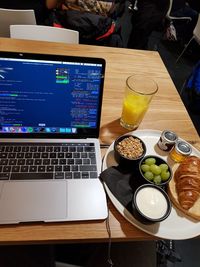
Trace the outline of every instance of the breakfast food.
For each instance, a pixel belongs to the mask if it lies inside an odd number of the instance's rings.
[[[140,157],[143,154],[144,150],[141,141],[137,138],[132,137],[134,136],[130,136],[126,138],[125,138],[118,143],[117,145],[117,149],[120,154],[124,157],[126,158],[133,159]]]
[[[144,186],[137,192],[136,197],[136,202],[138,209],[142,214],[150,219],[154,220],[158,220],[164,217],[166,214],[168,210],[168,203],[166,197],[163,192],[156,187],[150,186]]]
[[[157,185],[167,182],[171,175],[171,173],[169,169],[169,167],[161,158],[150,156],[151,157],[146,157],[146,158],[142,160],[142,162],[140,166],[140,169],[144,177],[149,181]]]
[[[195,156],[190,156],[184,160],[178,167],[174,174],[173,178],[170,182],[168,188],[168,192],[171,199],[174,204],[186,214],[191,217],[195,219],[200,220],[200,159]]]

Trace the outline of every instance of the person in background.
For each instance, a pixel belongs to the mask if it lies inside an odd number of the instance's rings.
[[[177,35],[177,39],[183,43],[184,44],[186,44],[191,38],[193,34],[193,31],[196,25],[198,18],[198,12],[192,8],[186,0],[173,0],[172,8],[171,11],[170,15],[176,17],[189,17],[192,19],[190,20],[181,19],[179,20],[173,20],[174,25],[176,29]]]
[[[112,1],[107,1],[89,0],[46,0],[46,5],[48,9],[53,9],[55,8],[65,10],[70,10],[85,11],[100,15],[107,16],[109,13],[112,7]]]
[[[98,45],[110,46],[117,47],[123,47],[123,44],[120,31],[120,27],[116,21],[116,17],[123,12],[123,4],[116,5],[113,0],[46,0],[46,7],[52,11],[52,23],[50,22],[53,26],[66,28],[78,31],[79,33],[79,43]]]
[[[129,37],[128,44],[127,43],[128,48],[139,49],[147,49],[148,45],[148,41],[150,36],[152,32],[158,28],[162,23],[166,15],[169,5],[169,0],[138,0],[137,2],[137,6],[133,12],[132,19],[132,29]],[[133,7],[135,3],[135,0],[132,4]]]

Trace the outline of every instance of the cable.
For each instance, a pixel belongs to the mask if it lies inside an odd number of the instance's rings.
[[[108,235],[108,245],[107,260],[108,263],[110,267],[114,266],[114,264],[111,258],[111,251],[112,239],[110,226],[109,215],[109,211],[108,202],[107,200],[107,205],[108,215],[106,219],[106,228]],[[109,144],[101,144],[100,147],[102,148],[106,148],[110,146]],[[103,165],[104,156],[102,159],[102,167]],[[103,186],[106,193],[105,187],[103,182]],[[101,171],[103,171],[102,168]]]
[[[115,265],[114,264],[111,258],[111,247],[112,241],[111,232],[109,220],[109,208],[108,211],[108,217],[106,219],[106,227],[108,234],[109,239],[108,242],[108,258],[107,260],[109,264],[111,267]]]

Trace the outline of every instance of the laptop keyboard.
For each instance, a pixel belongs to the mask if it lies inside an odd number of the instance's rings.
[[[12,180],[47,179],[83,179],[96,178],[98,177],[97,173],[95,149],[94,143],[71,143],[57,144],[53,143],[37,144],[22,143],[12,144],[4,144],[6,143],[0,145],[0,180]]]

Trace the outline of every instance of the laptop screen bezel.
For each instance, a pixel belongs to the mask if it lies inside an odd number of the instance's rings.
[[[101,80],[100,84],[99,103],[98,105],[99,107],[97,119],[97,128],[88,128],[80,129],[78,133],[75,134],[71,133],[70,134],[66,133],[55,133],[51,134],[47,133],[0,133],[0,138],[37,138],[44,139],[42,138],[54,139],[63,138],[61,139],[70,138],[74,139],[79,138],[98,138],[99,136],[100,127],[101,115],[103,96],[103,89],[104,85],[105,73],[106,62],[104,58],[77,56],[62,55],[34,53],[12,52],[0,52],[0,58],[26,59],[40,60],[55,61],[65,61],[74,62],[89,63],[102,64]]]

